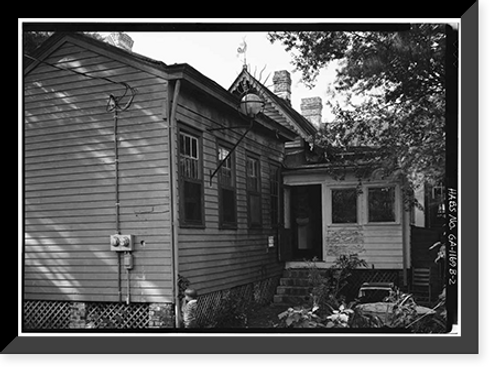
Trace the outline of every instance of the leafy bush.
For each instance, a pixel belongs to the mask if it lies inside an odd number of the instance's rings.
[[[283,326],[287,328],[348,328],[349,324],[348,323],[353,312],[351,309],[344,309],[344,305],[337,310],[333,310],[330,315],[324,317],[317,314],[319,307],[316,306],[311,309],[301,308],[290,308],[277,316],[281,321]]]
[[[223,298],[220,306],[218,307],[212,324],[214,328],[237,328],[246,327],[247,323],[247,313],[253,303],[237,292],[238,291],[229,290]]]
[[[308,279],[311,290],[311,307],[300,306],[291,308],[279,314],[280,327],[292,328],[402,328],[417,333],[442,333],[446,331],[446,320],[445,295],[444,291],[435,307],[431,309],[417,305],[411,294],[402,293],[398,291],[390,295],[384,302],[374,303],[383,309],[379,312],[369,312],[355,301],[346,304],[342,292],[348,284],[353,269],[367,266],[366,262],[356,254],[346,254],[339,256],[332,267],[323,272],[318,268],[314,260],[308,266],[309,271]]]
[[[314,259],[308,265],[309,272],[308,276],[309,284],[311,288],[311,301],[313,307],[319,307],[321,313],[326,309],[335,310],[346,304],[343,292],[348,283],[349,278],[352,274],[352,270],[361,267],[367,267],[367,262],[354,253],[350,254],[343,254],[339,256],[333,265],[324,272],[318,269]]]

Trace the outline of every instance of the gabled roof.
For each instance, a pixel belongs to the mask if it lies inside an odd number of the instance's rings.
[[[24,75],[28,75],[33,69],[55,50],[67,42],[70,42],[103,54],[115,60],[120,61],[168,80],[182,79],[190,86],[202,91],[211,97],[223,103],[233,111],[239,112],[239,97],[227,90],[217,83],[201,73],[190,65],[186,63],[168,65],[161,61],[155,60],[137,53],[120,48],[80,33],[56,32],[50,37],[35,51],[30,56],[24,70]],[[287,126],[285,122],[277,122],[264,116],[258,122],[261,129],[274,133],[278,136],[282,137],[287,141],[294,139],[297,134],[296,130]]]
[[[294,109],[291,106],[287,101],[279,97],[249,73],[245,66],[228,90],[234,94],[243,94],[243,86],[259,94],[265,102],[264,111],[264,115],[278,123],[283,125],[305,139],[316,134],[317,130],[310,122]]]

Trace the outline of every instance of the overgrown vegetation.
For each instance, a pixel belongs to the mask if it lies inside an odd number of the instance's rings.
[[[317,268],[315,259],[308,264],[308,279],[311,290],[310,296],[311,296],[312,307],[317,307],[320,313],[324,313],[326,309],[335,310],[346,304],[346,289],[353,270],[362,267],[367,267],[366,262],[354,253],[349,254],[343,254],[338,257],[332,267],[331,267],[324,272]]]
[[[321,130],[311,142],[317,149],[323,151],[335,168],[347,162],[338,154],[362,147],[368,147],[375,151],[361,160],[350,161],[370,170],[380,166],[389,176],[397,171],[409,182],[412,189],[426,182],[433,184],[441,182],[445,175],[445,139],[446,77],[445,73],[447,38],[454,34],[442,24],[411,24],[408,28],[391,31],[284,31],[269,33],[269,40],[274,43],[279,41],[292,56],[292,63],[302,75],[303,83],[313,87],[320,71],[331,63],[337,64],[336,74],[332,78],[329,103],[335,116],[333,121]]]
[[[366,267],[366,262],[356,254],[341,255],[332,267],[323,273],[316,265],[314,261],[309,264],[309,281],[311,289],[311,298],[309,303],[289,308],[278,315],[279,323],[278,327],[285,328],[300,328],[381,329],[401,329],[416,333],[444,333],[447,329],[446,320],[445,293],[441,294],[438,302],[432,309],[420,306],[415,302],[411,294],[396,291],[381,302],[372,303],[369,308],[355,300],[347,302],[343,293],[348,284],[348,280],[353,270],[359,267]]]

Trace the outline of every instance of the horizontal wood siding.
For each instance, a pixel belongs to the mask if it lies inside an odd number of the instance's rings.
[[[361,255],[369,265],[379,269],[403,269],[403,238],[402,227],[399,223],[393,225],[365,225],[363,230],[365,242],[365,252]]]
[[[380,269],[403,269],[403,245],[402,226],[398,224],[386,224],[382,225],[351,225],[347,226],[333,225],[326,226],[326,240],[325,244],[326,250],[326,262],[334,262],[337,256],[342,253],[356,253],[367,262],[368,266]]]
[[[202,294],[234,287],[279,275],[283,266],[278,260],[277,248],[268,248],[268,236],[277,234],[270,224],[270,196],[269,167],[273,160],[276,164],[283,159],[283,145],[276,139],[266,137],[251,131],[237,148],[235,153],[236,165],[237,229],[219,229],[219,207],[218,184],[216,175],[210,186],[210,175],[217,167],[217,140],[225,141],[234,146],[246,129],[242,128],[221,132],[207,130],[213,128],[243,126],[249,122],[237,116],[233,117],[185,94],[178,107],[178,126],[183,127],[190,126],[202,131],[205,223],[203,228],[180,227],[179,232],[179,273],[190,281],[191,285]],[[261,188],[262,227],[257,229],[248,227],[246,164],[247,153],[257,156],[260,162]]]
[[[109,236],[116,233],[115,198],[114,114],[105,110],[110,94],[118,98],[124,93],[124,86],[99,79],[93,79],[44,64],[40,64],[25,76],[24,181],[24,213],[25,235],[24,263],[25,299],[117,301],[120,275],[122,299],[126,296],[126,274],[123,266],[119,276],[117,253],[110,251]],[[96,77],[103,77],[118,82],[125,82],[138,91],[129,110],[118,113],[119,216],[121,233],[135,235],[135,266],[130,273],[131,302],[172,301],[169,179],[168,162],[168,130],[161,116],[162,102],[165,97],[165,84],[164,80],[115,60],[107,54],[103,55],[67,42],[46,57],[47,62]],[[123,100],[122,105],[129,99],[130,91]]]

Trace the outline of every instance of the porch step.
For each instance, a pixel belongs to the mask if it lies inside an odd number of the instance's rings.
[[[308,281],[309,271],[306,269],[286,269],[284,271],[275,295],[273,299],[274,303],[284,303],[292,305],[306,304],[310,299],[310,294],[311,288]]]

